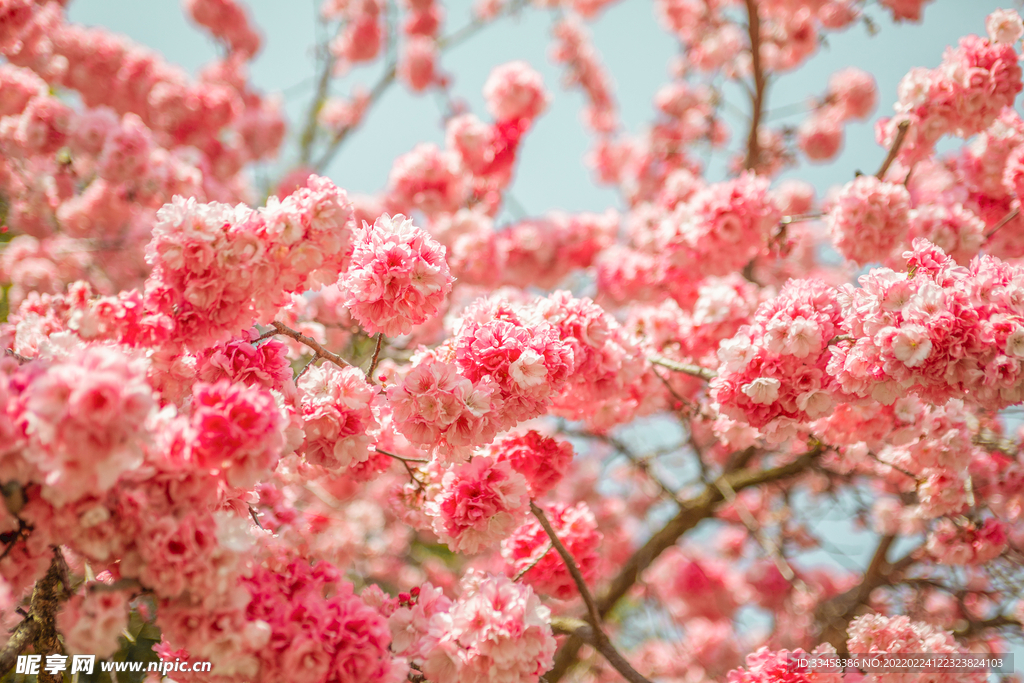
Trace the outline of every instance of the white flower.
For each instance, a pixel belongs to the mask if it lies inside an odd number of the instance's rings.
[[[745,335],[739,335],[731,339],[728,339],[722,342],[718,351],[719,361],[723,364],[725,372],[738,372],[744,369],[756,351],[751,343],[750,337]]]
[[[1024,327],[1018,325],[1014,330],[1007,338],[1005,348],[1005,352],[1008,356],[1019,359],[1024,359]]]
[[[813,351],[820,349],[822,339],[820,327],[816,322],[808,320],[802,317],[797,317],[790,324],[786,332],[785,347],[786,352],[798,358],[804,358]]]
[[[522,388],[526,388],[540,384],[546,380],[547,370],[544,364],[544,357],[532,349],[525,349],[519,358],[510,365],[509,373],[517,385]]]
[[[916,367],[922,364],[928,357],[933,346],[927,335],[927,330],[923,327],[916,325],[909,325],[899,329],[892,343],[892,349],[894,356],[908,367]]]
[[[998,9],[986,18],[986,30],[993,43],[1013,45],[1024,35],[1024,23],[1018,13],[1013,10]]]
[[[772,378],[759,377],[752,382],[742,387],[743,393],[750,397],[752,402],[760,404],[769,404],[774,402],[778,398],[779,388],[781,384],[779,380]]]

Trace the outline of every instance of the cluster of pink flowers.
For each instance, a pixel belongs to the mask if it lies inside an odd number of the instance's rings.
[[[427,680],[433,683],[456,681],[463,683],[488,683],[497,679],[514,683],[537,683],[541,675],[552,666],[555,644],[549,623],[550,612],[528,586],[515,583],[502,576],[492,576],[470,571],[461,582],[461,593],[447,611],[436,611],[430,619],[417,651],[423,653],[420,667]]]
[[[433,530],[453,551],[471,554],[493,547],[506,538],[524,521],[529,507],[529,498],[525,477],[513,469],[508,461],[499,461],[491,457],[478,455],[468,462],[454,466],[443,475],[438,493],[427,506],[427,512],[433,519]]]
[[[781,214],[768,190],[768,179],[744,172],[740,177],[720,183],[711,184],[695,192],[688,202],[678,205],[661,227],[660,246],[672,253],[667,258],[676,260],[675,265],[681,269],[692,269],[704,275],[726,275],[742,268],[764,248],[770,232],[781,218]]]
[[[206,349],[197,356],[196,363],[196,377],[203,382],[212,383],[222,379],[243,383],[250,386],[260,386],[270,390],[283,391],[292,381],[292,371],[287,355],[287,345],[276,339],[270,339],[260,342],[258,346],[254,344],[259,334],[253,328],[247,336],[229,341]]]
[[[43,495],[57,506],[109,490],[121,475],[141,465],[147,433],[146,422],[155,407],[154,393],[146,381],[146,362],[126,355],[114,347],[75,348],[67,357],[56,357],[49,363],[34,363],[15,373],[9,380],[6,432],[13,446],[17,445],[21,460],[30,474],[26,477],[43,485]]]
[[[949,133],[966,138],[987,128],[1006,106],[1010,106],[1022,87],[1021,78],[1022,74],[1014,44],[1020,36],[1021,18],[1007,13],[991,27],[991,40],[972,35],[962,38],[957,48],[947,50],[941,65],[937,69],[914,68],[900,82],[896,116],[878,121],[876,132],[880,143],[888,147],[894,141],[899,123],[910,123],[906,143],[901,147],[900,156],[908,164],[929,156],[938,139]]]
[[[298,381],[299,399],[298,409],[301,417],[304,439],[299,451],[310,463],[330,469],[339,469],[366,462],[370,457],[370,444],[379,427],[374,401],[378,388],[369,384],[362,371],[354,367],[339,368],[331,363],[309,368]]]
[[[476,384],[488,377],[499,389],[502,405],[499,417],[501,429],[508,429],[520,422],[542,415],[567,384],[572,373],[577,369],[571,345],[562,339],[559,330],[548,322],[535,320],[531,310],[515,311],[499,300],[478,301],[466,311],[451,342],[455,359],[463,375]]]
[[[646,390],[656,381],[638,345],[612,316],[588,298],[575,298],[567,291],[558,291],[537,302],[539,317],[557,329],[561,339],[571,347],[575,368],[560,395],[554,401],[555,412],[571,419],[582,419],[592,424],[608,426],[627,421],[649,408],[645,401],[651,394]]]
[[[233,0],[186,0],[185,8],[196,22],[209,30],[211,34],[222,40],[232,51],[248,56],[254,55],[259,50],[261,40],[259,35],[251,25],[243,7]]]
[[[533,429],[522,434],[507,434],[495,440],[489,447],[490,453],[497,461],[508,461],[513,469],[525,477],[530,497],[536,499],[540,498],[556,486],[568,470],[574,456],[572,445],[565,441],[543,436]]]
[[[855,618],[849,625],[847,647],[851,655],[951,654],[962,652],[952,634],[928,623],[913,621],[905,616],[886,616],[878,614],[869,614]],[[951,683],[984,680],[984,674],[952,673],[937,679]],[[905,683],[908,674],[898,673],[876,673],[872,676],[877,683]],[[916,677],[920,674],[909,674]]]
[[[330,45],[331,52],[336,57],[335,73],[344,73],[350,64],[355,64],[371,61],[378,55],[383,43],[383,3],[379,0],[358,0],[354,2],[339,2],[332,0],[326,0],[321,9],[321,13],[328,19],[343,19],[340,25],[341,29]]]
[[[391,634],[385,618],[353,592],[352,584],[343,580],[339,571],[328,563],[320,562],[313,566],[304,561],[292,561],[274,569],[260,568],[242,582],[251,597],[244,609],[244,633],[250,637],[250,655],[258,660],[258,672],[251,673],[253,680],[266,683],[283,679],[330,683],[399,683],[406,678],[407,666],[390,653]]]
[[[861,176],[847,184],[833,201],[826,218],[836,249],[845,257],[860,264],[885,260],[896,246],[902,242],[908,230],[911,206],[909,193],[902,185],[886,182],[871,176]]]
[[[843,333],[844,321],[835,290],[819,280],[792,280],[784,287],[777,297],[762,304],[755,314],[753,323],[731,339],[724,341],[719,349],[719,375],[711,382],[711,393],[722,413],[734,419],[744,421],[764,431],[782,429],[793,423],[820,418],[830,413],[837,396],[838,384],[826,371],[829,360],[827,350],[832,339]]]
[[[352,315],[369,334],[381,333],[390,337],[408,334],[414,326],[424,322],[439,312],[451,287],[453,280],[445,260],[445,249],[426,233],[413,225],[411,220],[400,214],[391,217],[386,214],[377,219],[372,226],[367,225],[356,231],[350,264],[341,281],[341,287],[349,298],[346,304]]]
[[[650,585],[658,597],[662,599],[675,619],[680,623],[684,623],[689,619],[698,617],[714,621],[731,619],[744,601],[747,594],[741,575],[735,571],[723,560],[714,557],[690,556],[677,546],[662,554],[656,565],[652,567]]]
[[[852,346],[835,345],[828,369],[847,392],[888,403],[910,390],[932,403],[941,404],[950,398],[961,398],[973,404],[996,410],[1020,401],[1024,394],[1019,378],[1024,351],[1024,328],[1017,321],[1016,311],[1018,268],[988,256],[977,257],[967,268],[958,265],[938,248],[919,238],[906,254],[908,273],[898,273],[881,267],[860,278],[860,287],[845,286],[841,295],[845,325],[856,340]]]
[[[748,655],[745,660],[745,668],[730,671],[727,678],[727,683],[840,683],[845,679],[841,672],[828,672],[808,671],[807,667],[800,666],[799,659],[809,657],[808,653],[801,649],[771,651],[765,646]],[[827,645],[814,649],[813,656],[825,656],[835,653],[835,649]]]
[[[146,287],[146,305],[174,320],[175,330],[170,342],[200,349],[250,328],[258,315],[274,315],[285,302],[285,292],[302,292],[306,287],[335,279],[345,264],[351,207],[344,192],[325,179],[312,175],[303,188],[281,201],[269,201],[267,207],[257,213],[242,205],[235,207],[217,203],[203,204],[178,197],[159,211],[146,258],[154,268]]]
[[[959,524],[949,519],[940,519],[928,537],[926,547],[928,551],[938,562],[948,565],[978,565],[990,562],[1004,552],[1008,543],[1006,523],[994,518],[988,518],[980,526],[972,522]]]
[[[502,543],[502,554],[507,564],[506,573],[513,577],[525,572],[521,578],[535,589],[538,593],[564,600],[577,596],[578,589],[562,558],[553,548],[550,540],[538,520],[531,520],[520,527]],[[585,580],[590,583],[596,578],[600,563],[599,549],[603,535],[597,530],[597,523],[586,503],[580,502],[573,506],[558,503],[542,507],[557,536],[572,556]]]
[[[197,465],[219,473],[229,485],[241,488],[251,488],[275,467],[284,445],[281,415],[271,394],[260,387],[246,387],[222,380],[214,384],[198,383],[194,385],[189,443],[190,455]]]
[[[86,585],[85,592],[73,595],[57,615],[57,623],[69,651],[76,654],[94,654],[101,658],[107,658],[116,653],[120,646],[119,639],[128,626],[128,600],[124,592],[108,589],[102,582]]]
[[[395,427],[412,443],[431,448],[440,448],[443,454],[458,456],[466,454],[467,449],[487,443],[500,431],[502,401],[499,386],[488,376],[475,383],[461,374],[457,365],[432,358],[427,358],[412,368],[399,384],[392,385],[387,390],[387,396],[392,412]]]

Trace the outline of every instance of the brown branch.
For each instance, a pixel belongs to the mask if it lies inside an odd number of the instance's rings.
[[[654,562],[664,551],[673,546],[684,533],[697,526],[700,522],[713,516],[725,498],[717,486],[711,485],[695,497],[681,503],[679,512],[630,557],[608,586],[596,599],[598,613],[603,617],[612,611],[619,602],[639,580],[642,572]],[[752,470],[746,469],[730,472],[722,476],[735,491],[784,480],[804,472],[825,450],[824,446],[818,445],[791,462],[767,470]],[[585,642],[580,638],[572,635],[556,654],[554,666],[544,677],[548,683],[557,683],[576,663],[579,650]]]
[[[899,123],[897,133],[886,157],[876,176],[881,181],[898,155],[899,151],[905,140],[910,124],[909,120],[904,120]]]
[[[10,348],[5,348],[5,354],[13,358],[19,362],[19,364],[24,364],[32,361],[34,358],[25,356],[20,354],[16,352]]]
[[[304,335],[288,327],[279,321],[274,321],[270,323],[279,333],[289,337],[296,341],[309,347],[316,353],[316,357],[322,357],[332,362],[341,367],[348,367],[351,365],[336,354],[328,350],[313,338]]]
[[[1020,207],[1018,206],[1014,208],[1005,216],[985,235],[985,239],[988,240],[993,236],[1003,227],[1020,213]]]
[[[714,379],[717,375],[716,371],[693,364],[684,363],[675,361],[658,356],[652,356],[647,359],[653,364],[659,365],[668,369],[686,374],[706,380]]]
[[[18,655],[24,651],[35,639],[39,624],[30,616],[20,622],[10,635],[6,644],[0,651],[0,678],[4,678],[15,665]]]
[[[570,635],[590,645],[603,655],[608,662],[630,683],[651,683],[648,679],[634,669],[629,663],[608,641],[598,638],[590,624],[570,617],[556,617],[551,620],[552,630],[558,635]]]
[[[42,655],[44,659],[48,655],[61,653],[62,649],[56,627],[56,616],[60,601],[67,595],[69,586],[68,569],[59,547],[53,547],[53,559],[45,576],[36,582],[30,601],[31,608],[28,618],[36,623],[33,641],[34,654]],[[37,680],[41,683],[62,683],[64,677],[60,674],[51,674],[41,669]]]
[[[895,540],[895,536],[889,535],[882,537],[863,576],[860,584],[818,606],[815,612],[815,618],[821,627],[821,640],[833,644],[839,654],[846,654],[847,627],[862,606],[866,603],[872,591],[882,586],[891,584],[902,579],[901,574],[916,561],[916,551],[912,551],[896,562],[890,563],[886,558],[888,552]]]
[[[760,20],[757,7],[757,0],[746,0],[746,4],[748,16],[748,32],[750,43],[754,84],[752,96],[752,115],[748,134],[746,158],[744,164],[745,169],[756,169],[760,161],[760,150],[758,134],[764,106],[766,80],[760,54],[761,39],[760,32]]]
[[[367,374],[369,380],[371,384],[375,382],[373,374],[377,367],[382,346],[383,338],[383,333],[379,331],[376,337],[376,343],[371,362]]]
[[[554,529],[541,508],[531,500],[530,507],[532,514],[536,517],[565,564],[577,586],[579,592],[585,603],[592,623],[595,629],[600,630],[601,617],[594,599],[574,558],[558,537]]]
[[[988,629],[993,628],[1012,627],[1020,630],[1024,625],[1016,619],[1003,615],[999,615],[989,619],[983,620],[969,620],[966,626],[956,630],[952,633],[958,638],[967,638]]]

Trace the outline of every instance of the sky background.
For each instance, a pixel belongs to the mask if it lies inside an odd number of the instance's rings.
[[[523,59],[539,70],[554,98],[551,106],[524,141],[512,193],[531,215],[552,209],[601,211],[621,204],[615,191],[595,185],[583,159],[592,141],[580,122],[581,94],[561,89],[561,69],[549,60],[552,20],[550,13],[529,9],[519,16],[502,19],[442,55],[441,68],[454,77],[453,92],[486,120],[481,90],[493,67],[514,59]],[[791,111],[790,116],[768,118],[769,123],[798,124],[804,116],[793,107],[824,91],[832,72],[853,65],[876,75],[881,101],[873,119],[891,113],[899,80],[912,66],[937,66],[945,48],[969,32],[984,35],[984,17],[997,7],[1013,6],[1015,0],[936,0],[926,6],[923,24],[892,24],[883,8],[871,3],[866,12],[882,30],[873,37],[861,22],[840,33],[829,33],[826,46],[802,68],[775,81],[768,95],[767,110]],[[591,25],[594,42],[611,77],[624,124],[632,132],[640,131],[653,118],[653,94],[670,79],[668,67],[676,48],[675,39],[658,26],[652,0],[622,0],[604,11]],[[443,143],[442,104],[434,94],[413,95],[397,84],[376,104],[364,126],[348,141],[327,172],[339,185],[354,193],[374,193],[384,188],[393,159],[424,140]],[[290,122],[301,121],[312,97],[313,49],[319,0],[249,0],[249,9],[266,42],[252,65],[252,82],[263,91],[284,93]],[[75,0],[68,5],[71,21],[105,27],[152,48],[192,73],[218,54],[214,41],[188,21],[175,0]],[[807,179],[821,191],[851,179],[854,169],[876,170],[885,154],[874,142],[871,122],[848,125],[844,152],[836,162],[799,168],[783,176]],[[709,175],[720,178],[725,161],[746,138],[742,119],[725,115],[734,126],[728,153],[718,152],[709,162]],[[471,0],[448,0],[443,34],[450,33],[470,21]],[[380,73],[380,64],[357,69],[337,84],[336,93],[347,94],[355,82],[371,87]],[[747,103],[734,88],[726,96],[730,104],[747,111]],[[282,153],[281,168],[294,159],[293,149]]]
[[[984,19],[994,8],[1015,6],[1014,0],[937,0],[926,6],[923,24],[893,24],[881,7],[873,4],[866,10],[881,30],[873,37],[861,22],[840,33],[829,33],[827,44],[804,67],[777,80],[770,91],[767,106],[769,123],[799,124],[803,115],[773,116],[772,111],[794,112],[795,106],[824,91],[831,73],[854,65],[876,76],[881,103],[870,121],[847,126],[845,148],[837,161],[824,165],[804,165],[782,176],[806,179],[821,192],[848,181],[858,169],[872,174],[886,154],[874,141],[873,120],[891,113],[899,80],[912,66],[936,67],[945,49],[967,33],[985,34]],[[481,90],[491,68],[514,59],[524,59],[542,74],[554,101],[525,140],[511,193],[530,215],[553,209],[601,211],[621,205],[616,192],[595,186],[583,159],[592,142],[580,122],[581,94],[560,88],[561,70],[549,60],[551,15],[530,9],[521,16],[503,19],[443,55],[440,67],[454,77],[453,93],[486,119]],[[636,133],[652,118],[654,93],[669,80],[668,66],[677,44],[673,38],[658,27],[652,0],[620,0],[591,24],[594,44],[611,76],[624,125]],[[394,158],[426,140],[443,144],[443,103],[430,94],[416,96],[394,85],[377,104],[328,169],[328,175],[351,193],[374,193],[384,188]],[[250,0],[249,7],[266,43],[252,66],[252,82],[263,91],[284,93],[290,122],[301,121],[312,95],[313,49],[319,1],[307,0]],[[68,6],[71,21],[107,27],[163,54],[165,58],[193,73],[219,53],[214,41],[188,22],[175,0],[75,0]],[[874,546],[873,534],[857,530],[842,510],[818,511],[819,531],[848,556],[821,552],[817,559],[852,568],[863,565]],[[734,127],[729,150],[710,159],[710,177],[720,179],[724,164],[746,137],[741,118],[726,115]],[[465,25],[471,17],[469,0],[445,1],[447,12],[443,36]],[[371,87],[381,72],[380,64],[358,69],[337,84],[336,94],[346,94],[355,82]],[[642,423],[630,428],[639,442],[651,447],[672,433]],[[747,103],[733,90],[726,96],[730,104],[746,111]],[[283,151],[279,171],[295,160],[294,148]]]

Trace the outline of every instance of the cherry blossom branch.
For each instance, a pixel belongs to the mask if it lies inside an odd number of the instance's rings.
[[[996,234],[999,230],[1020,213],[1020,208],[1018,205],[1009,212],[985,235],[986,241]]]
[[[893,563],[888,562],[887,553],[896,539],[894,535],[886,535],[881,538],[863,576],[860,584],[818,606],[815,612],[815,619],[821,626],[821,640],[831,643],[839,654],[846,654],[847,628],[859,609],[868,599],[872,591],[879,587],[890,584],[900,579],[900,574],[911,566],[917,559],[917,550],[909,552],[902,558]]]
[[[270,323],[277,331],[277,333],[287,336],[298,342],[307,346],[313,350],[317,357],[324,358],[332,362],[341,367],[350,367],[349,363],[336,354],[326,349],[316,340],[288,327],[279,321],[274,321]]]
[[[595,634],[593,628],[587,623],[581,620],[569,617],[553,617],[551,623],[553,632],[558,635],[568,635],[573,636],[592,646],[628,681],[632,683],[651,683],[648,679],[634,669],[624,657],[607,641],[602,642]]]
[[[554,529],[541,508],[539,508],[531,499],[530,506],[531,513],[536,517],[565,564],[577,586],[579,592],[585,603],[592,623],[595,629],[600,630],[601,617],[594,599],[574,558],[558,537]]]
[[[383,338],[383,333],[379,331],[376,337],[376,343],[371,362],[367,374],[370,382],[373,383],[374,379],[373,374],[377,367],[382,346]]]
[[[531,570],[537,566],[543,559],[554,547],[553,543],[549,542],[542,553],[538,557],[516,574],[513,578],[513,582],[517,582]]]
[[[766,535],[749,510],[739,499],[727,480],[722,477],[713,483],[722,492],[728,504],[733,506],[744,524],[764,551],[771,559],[782,576],[792,585],[802,588],[804,583],[797,578],[792,567],[783,555],[780,548]]]
[[[0,678],[4,678],[15,665],[18,655],[23,652],[34,639],[38,630],[38,622],[30,615],[23,619],[10,635],[6,644],[0,651]]]
[[[491,22],[475,18],[466,25],[447,36],[441,38],[437,41],[438,51],[442,53],[447,49],[459,44],[476,34]],[[384,72],[371,89],[367,97],[366,112],[370,109],[396,80],[397,76],[397,61],[391,58]],[[346,139],[358,126],[357,123],[343,127],[337,132],[324,152],[313,165],[315,170],[321,171],[331,162]],[[511,14],[525,5],[524,0],[515,0],[506,7],[503,14]]]
[[[399,461],[405,468],[409,477],[416,486],[418,490],[424,490],[424,484],[416,475],[415,470],[411,467],[409,463],[427,464],[430,461],[420,459],[406,458],[378,447],[374,449],[378,453]]]
[[[898,156],[899,151],[905,140],[910,124],[909,120],[904,120],[899,123],[897,133],[882,165],[876,174],[876,178],[882,180],[892,164]]]
[[[651,356],[647,358],[652,364],[659,365],[668,369],[686,374],[706,380],[710,380],[717,377],[717,372],[697,365],[679,362],[668,359],[658,356]]]
[[[319,114],[327,97],[332,71],[334,66],[328,45],[324,42],[317,46],[318,56],[323,58],[322,69],[318,79],[316,91],[308,112],[306,123],[299,137],[300,147],[299,164],[304,167],[309,163],[312,153],[312,148],[317,136]]]
[[[663,552],[674,545],[681,536],[704,520],[713,516],[724,499],[722,492],[715,486],[708,486],[702,493],[681,503],[679,512],[660,529],[639,549],[629,558],[609,585],[596,601],[599,615],[607,615],[639,580],[642,572],[654,562]],[[734,491],[785,480],[804,472],[827,448],[818,444],[791,462],[773,468],[761,470],[742,469],[722,475]],[[573,636],[566,641],[556,654],[554,665],[544,676],[547,683],[556,683],[578,662],[578,653],[584,642],[581,638]],[[738,456],[738,460],[747,460],[754,454],[751,448],[740,453],[751,454]]]
[[[19,354],[9,347],[4,349],[6,355],[11,357],[18,361],[21,365],[32,361],[34,358],[29,357]]]
[[[763,112],[766,81],[761,60],[760,49],[760,20],[757,7],[757,0],[746,0],[746,4],[748,16],[748,33],[750,41],[754,87],[752,98],[752,113],[748,134],[746,158],[744,164],[744,169],[755,169],[760,161],[760,150],[758,133]]]

